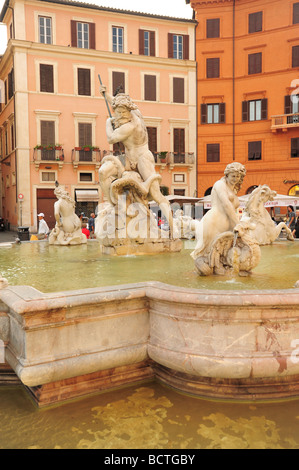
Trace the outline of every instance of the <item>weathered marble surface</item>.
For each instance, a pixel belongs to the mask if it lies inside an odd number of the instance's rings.
[[[237,398],[241,389],[243,399],[299,396],[299,288],[279,291],[204,291],[174,287],[157,282],[148,282],[107,288],[96,288],[79,291],[44,294],[30,287],[8,287],[0,291],[0,338],[6,339],[6,360],[24,384],[31,387],[54,383],[77,377],[74,383],[82,376],[144,363],[150,359],[160,379],[181,389],[207,396],[214,396],[216,386],[221,386],[217,396]],[[252,388],[245,389],[248,382]]]

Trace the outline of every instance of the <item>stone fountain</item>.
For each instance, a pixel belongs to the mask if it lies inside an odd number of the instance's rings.
[[[2,277],[0,283],[0,338],[5,347],[5,359],[39,406],[43,406],[142,381],[156,379],[181,391],[204,397],[246,400],[260,400],[299,397],[299,288],[272,290],[211,290],[172,286],[164,283],[153,281],[122,285],[45,293],[28,286],[12,286]],[[135,148],[130,139],[137,128],[143,136],[143,122],[134,104],[118,106],[114,101],[118,121],[107,120],[107,134],[109,142],[124,141],[130,169],[111,156],[104,161],[100,173],[101,185],[107,200],[100,210],[96,225],[96,234],[102,246],[115,254],[136,250],[136,245],[140,245],[140,252],[145,252],[152,243],[151,228],[158,234],[145,203],[150,199],[156,200],[168,217],[171,233],[170,238],[163,243],[164,250],[173,250],[172,242],[176,242],[174,228],[188,222],[178,214],[174,223],[167,203],[158,189],[158,178],[152,170],[153,162],[146,143],[141,139],[141,147]],[[248,276],[260,261],[259,243],[253,236],[255,225],[249,217],[240,222],[235,211],[238,206],[237,194],[245,174],[245,167],[235,162],[227,166],[224,177],[215,183],[212,194],[213,206],[204,218],[188,227],[196,233],[196,245],[192,254],[197,269],[202,276],[225,275],[232,272]],[[139,223],[148,227],[141,237],[133,221],[137,203]],[[179,263],[181,253],[174,253]],[[175,252],[180,244],[175,244]]]

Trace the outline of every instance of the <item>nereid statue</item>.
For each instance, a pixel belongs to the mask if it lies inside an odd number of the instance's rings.
[[[58,199],[54,204],[54,213],[56,224],[49,236],[49,244],[60,245],[75,245],[85,243],[87,243],[87,239],[81,228],[81,222],[75,211],[75,203],[74,199],[70,197],[68,193],[56,183],[56,187],[54,193]]]
[[[248,233],[256,227],[250,220],[240,222],[237,212],[239,205],[239,201],[237,194],[240,189],[246,173],[245,167],[237,161],[227,165],[223,177],[214,184],[211,195],[212,197],[212,208],[204,216],[196,227],[196,246],[191,255],[195,260],[195,265],[198,271],[202,275],[218,274],[222,275],[229,271],[233,270],[241,275],[248,275],[260,260],[260,249],[257,241],[250,236]]]

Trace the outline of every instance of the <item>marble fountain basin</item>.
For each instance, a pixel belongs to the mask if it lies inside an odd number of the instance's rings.
[[[5,361],[40,406],[61,402],[68,399],[137,382],[156,379],[180,391],[204,397],[241,400],[265,400],[295,397],[299,396],[299,289],[294,286],[299,277],[299,243],[283,241],[262,248],[262,260],[250,278],[201,277],[196,274],[193,261],[189,255],[195,243],[187,241],[181,253],[173,253],[145,256],[106,257],[101,255],[97,241],[91,241],[86,246],[51,247],[45,242],[24,243],[0,248],[1,274],[10,284],[0,291],[0,336],[5,352]]]

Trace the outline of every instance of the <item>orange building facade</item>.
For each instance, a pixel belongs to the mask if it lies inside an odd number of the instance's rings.
[[[299,2],[292,0],[185,0],[193,7],[198,24],[196,32],[196,53],[198,68],[197,90],[198,94],[198,165],[197,169],[198,181],[198,196],[208,195],[215,181],[222,176],[225,166],[234,160],[245,165],[247,172],[240,194],[251,192],[252,188],[260,184],[267,184],[274,190],[282,194],[299,195],[299,109],[298,105],[299,89]]]
[[[149,133],[149,145],[156,159],[156,171],[161,173],[163,186],[167,187],[170,194],[192,196],[196,195],[196,99],[195,20],[180,19],[107,8],[64,0],[6,0],[0,15],[0,21],[6,23],[8,38],[7,48],[0,60],[0,165],[1,171],[0,212],[12,229],[27,225],[34,232],[37,228],[37,213],[44,212],[50,229],[54,224],[53,206],[56,199],[54,195],[55,181],[62,185],[76,201],[76,211],[90,214],[102,200],[99,184],[98,170],[105,153],[118,150],[107,143],[105,123],[109,115],[104,99],[99,92],[99,76],[110,92],[123,91],[131,96],[143,115]],[[166,162],[162,158],[166,153]]]

